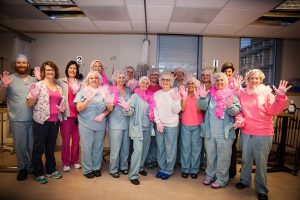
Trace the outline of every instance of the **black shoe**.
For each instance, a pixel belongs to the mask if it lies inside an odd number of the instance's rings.
[[[268,200],[268,195],[265,193],[259,193],[258,196],[258,200]]]
[[[96,177],[100,177],[101,175],[101,171],[100,170],[97,170],[93,171],[94,176]]]
[[[28,171],[26,170],[20,170],[17,176],[17,180],[20,181],[22,181],[26,179],[28,175]]]
[[[140,171],[139,170],[139,174],[143,176],[147,176],[147,172],[144,170]]]
[[[235,186],[236,188],[241,190],[242,189],[243,189],[250,186],[244,184],[241,182],[237,183]]]
[[[113,178],[119,178],[120,176],[118,172],[110,174]]]
[[[87,178],[90,179],[95,177],[93,172],[89,172],[89,173],[83,175]]]
[[[182,172],[184,173],[181,174],[182,178],[188,178],[189,174],[187,173]]]
[[[193,179],[197,179],[198,177],[199,176],[195,173],[191,173],[191,178]]]
[[[129,173],[128,170],[120,170],[120,171],[123,175],[127,175]]]
[[[133,179],[129,181],[131,182],[131,183],[135,185],[140,185],[140,183],[138,179]]]

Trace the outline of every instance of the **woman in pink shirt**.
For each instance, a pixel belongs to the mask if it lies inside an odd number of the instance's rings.
[[[41,81],[31,85],[30,88],[30,92],[27,99],[27,104],[29,107],[33,107],[33,126],[34,144],[32,156],[32,160],[33,164],[34,174],[38,183],[43,184],[47,183],[47,180],[44,174],[46,172],[46,177],[51,177],[55,179],[59,179],[63,177],[60,172],[56,170],[56,163],[54,154],[57,136],[59,128],[60,121],[62,121],[62,114],[66,108],[65,98],[63,94],[62,88],[56,82],[59,76],[59,71],[57,66],[53,62],[49,61],[45,61],[42,65],[40,70],[41,72]],[[42,156],[45,151],[46,164],[44,168]]]
[[[186,90],[183,85],[180,89],[180,92],[182,96],[181,104],[182,110],[181,108],[182,113],[181,124],[181,144],[180,158],[182,177],[187,178],[190,174],[192,179],[196,179],[198,176],[200,165],[200,158],[203,140],[200,136],[200,125],[203,120],[203,112],[197,108],[197,101],[199,97],[196,92],[196,88],[200,86],[200,82],[194,77],[188,77],[186,85]]]
[[[273,121],[272,116],[280,114],[284,110],[289,100],[285,94],[289,88],[286,81],[280,81],[278,89],[274,86],[272,87],[277,95],[274,96],[270,87],[263,84],[262,83],[265,77],[262,71],[258,69],[253,69],[245,74],[245,79],[247,86],[246,88],[240,91],[239,97],[242,109],[241,114],[236,117],[235,127],[240,127],[241,131],[242,164],[241,176],[240,177],[240,182],[236,184],[236,188],[242,189],[251,185],[251,175],[253,159],[255,160],[256,166],[255,178],[254,182],[255,190],[258,194],[258,200],[268,200],[267,192],[268,194],[267,179],[266,177],[268,156],[272,145],[273,127]]]

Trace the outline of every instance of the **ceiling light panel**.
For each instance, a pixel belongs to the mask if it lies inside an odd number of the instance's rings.
[[[225,5],[228,0],[177,0],[176,2],[176,6],[179,7],[183,7],[200,8],[212,8],[221,9]]]
[[[172,22],[180,22],[199,23],[208,23],[215,18],[215,16],[221,11],[218,9],[212,9],[194,8],[182,8],[176,7],[173,12]]]
[[[129,20],[129,16],[125,7],[121,6],[82,6],[79,8],[81,8],[85,15],[91,19],[91,20],[100,21],[127,21]]]
[[[82,6],[92,5],[103,6],[124,6],[124,0],[72,0],[77,4],[75,5]]]
[[[72,5],[74,4],[72,0],[25,0],[29,3],[33,5]]]

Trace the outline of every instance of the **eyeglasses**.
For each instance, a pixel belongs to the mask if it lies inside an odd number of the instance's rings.
[[[163,79],[162,77],[161,81],[165,81],[168,82],[172,80],[170,79]]]
[[[211,76],[208,74],[201,74],[201,76]]]
[[[50,72],[56,71],[53,69],[45,69],[45,71]]]

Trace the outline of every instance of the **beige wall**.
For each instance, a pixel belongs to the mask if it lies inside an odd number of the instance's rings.
[[[220,71],[223,64],[223,63],[228,62],[232,62],[236,67],[237,65],[237,73],[238,71],[239,61],[240,39],[238,38],[227,38],[207,37],[203,37],[202,62],[202,66],[212,66],[213,62],[213,60],[219,60],[218,72],[219,71]]]

